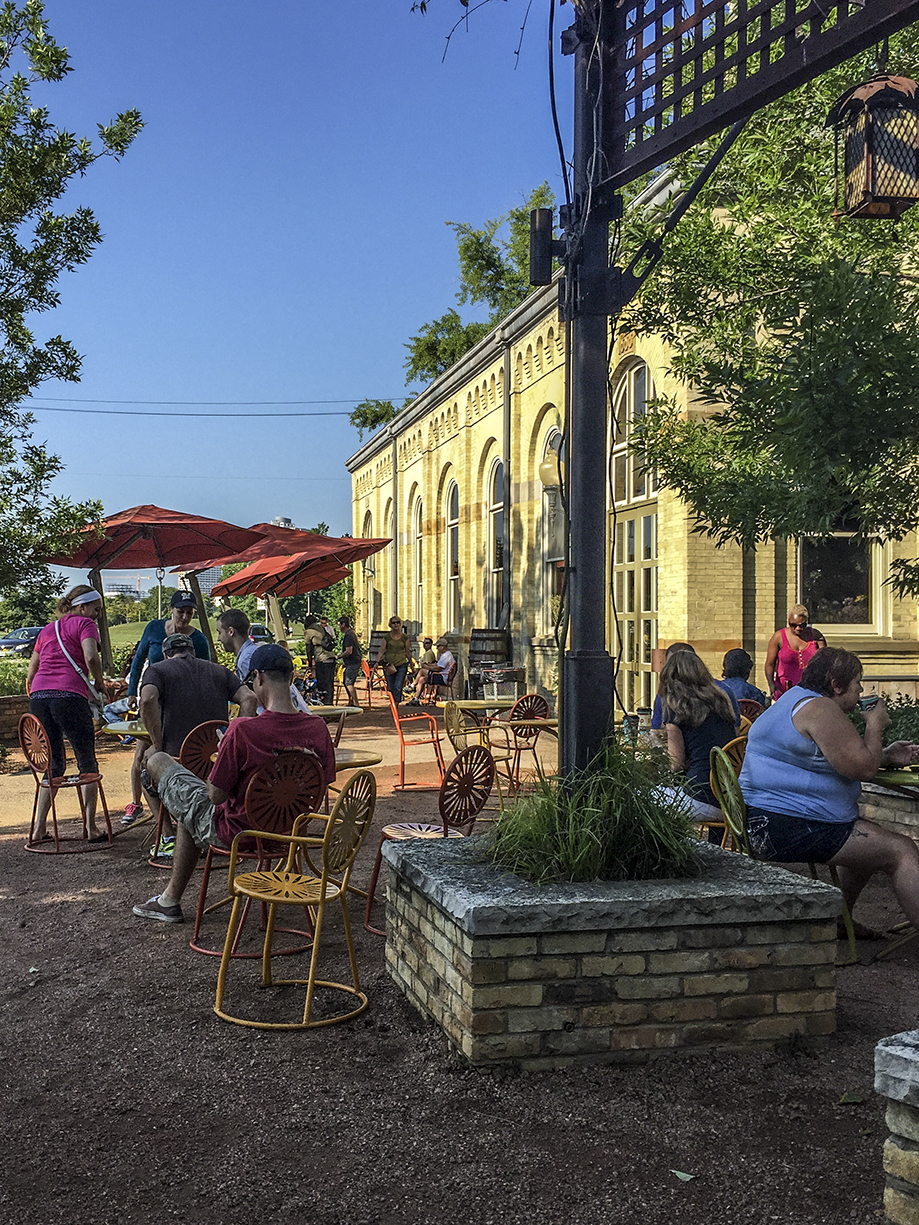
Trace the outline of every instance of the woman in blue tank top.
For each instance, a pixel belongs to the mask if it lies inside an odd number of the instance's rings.
[[[860,660],[851,652],[827,647],[817,653],[806,667],[799,684],[782,695],[750,728],[740,783],[746,803],[751,848],[756,857],[777,862],[820,862],[838,866],[841,887],[850,911],[871,874],[879,870],[890,875],[894,891],[910,922],[919,927],[919,850],[912,840],[857,817],[861,782],[871,780],[881,766],[904,766],[919,759],[919,745],[901,740],[883,749],[882,735],[890,720],[883,699],[865,715],[866,729],[862,738],[847,716],[854,709],[862,690]]]

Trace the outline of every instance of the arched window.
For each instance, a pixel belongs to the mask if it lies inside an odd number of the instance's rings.
[[[539,475],[550,483],[543,483],[543,506],[545,581],[544,627],[547,633],[551,633],[559,618],[561,596],[564,585],[564,563],[567,526],[560,483],[561,477],[560,464],[564,437],[555,429],[547,440]]]
[[[423,609],[423,505],[420,497],[415,502],[413,519],[414,541],[414,574],[415,596],[415,619],[420,626],[424,626]]]
[[[446,540],[447,586],[448,596],[446,612],[448,622],[452,630],[459,631],[461,623],[460,573],[459,534],[459,495],[457,483],[453,482],[448,488],[446,500]]]
[[[376,555],[372,555],[363,562],[364,598],[367,622],[366,627],[368,637],[372,630],[378,626],[382,613],[382,601],[381,594],[376,585]],[[369,510],[365,515],[362,528],[362,537],[368,539],[373,537],[372,516]]]
[[[505,529],[504,492],[504,465],[500,461],[493,466],[489,483],[489,521],[488,624],[496,628],[500,623],[505,601],[504,552]]]
[[[614,506],[609,510],[613,577],[611,626],[618,621],[618,634],[611,632],[612,650],[621,649],[618,687],[620,702],[626,711],[651,705],[656,687],[652,666],[652,653],[657,644],[658,611],[657,476],[646,468],[639,456],[629,454],[628,445],[636,422],[645,417],[648,401],[655,397],[653,381],[645,363],[633,362],[619,377],[613,399],[614,412],[610,470]]]

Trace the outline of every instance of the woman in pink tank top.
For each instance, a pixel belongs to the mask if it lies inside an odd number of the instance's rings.
[[[768,644],[765,665],[765,674],[771,697],[776,698],[798,684],[805,667],[816,652],[827,645],[822,634],[808,624],[809,618],[808,610],[802,605],[798,604],[789,609],[787,628],[778,629]]]

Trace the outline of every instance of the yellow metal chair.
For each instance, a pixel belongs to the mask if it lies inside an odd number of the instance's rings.
[[[376,783],[373,774],[364,770],[351,777],[339,796],[330,815],[307,813],[297,819],[292,835],[266,834],[262,831],[245,831],[234,839],[231,850],[228,887],[234,901],[218,975],[214,1012],[223,1019],[244,1026],[267,1029],[286,1030],[315,1028],[347,1020],[366,1010],[368,998],[361,989],[347,903],[348,883],[354,860],[369,829],[376,801]],[[245,1018],[228,1013],[223,1006],[228,968],[232,961],[237,929],[246,900],[263,903],[268,911],[263,953],[261,983],[263,988],[306,986],[306,999],[300,1021],[265,1021]],[[279,979],[272,976],[272,941],[277,910],[282,904],[310,908],[314,915],[314,931],[308,977],[304,979]],[[351,975],[350,983],[317,978],[317,972],[326,908],[333,902],[340,902]],[[253,837],[287,847],[287,859],[278,869],[236,873],[240,838]],[[329,993],[342,992],[350,998],[344,1010],[314,1018],[313,1006],[317,988]],[[302,822],[326,821],[324,837],[304,837],[297,834]],[[318,868],[311,855],[321,852],[321,862]]]
[[[455,702],[449,700],[444,706],[444,728],[455,754],[459,754],[469,747],[471,743],[480,744],[489,750],[495,766],[495,785],[497,786],[499,810],[504,811],[504,803],[502,787],[502,776],[507,784],[509,797],[515,793],[512,767],[513,753],[508,746],[506,732],[504,747],[498,748],[493,744],[490,734],[490,725],[479,726],[466,720],[464,715]]]
[[[711,775],[711,785],[740,854],[752,855],[747,827],[745,802],[739,785],[738,774],[726,750],[713,747],[710,755]],[[854,927],[848,906],[843,898],[842,918],[849,945],[850,959],[838,964],[847,965],[858,963],[858,953]],[[832,865],[827,865],[832,883],[836,888],[840,889],[837,869]],[[813,879],[818,879],[817,864],[809,862],[808,866]]]

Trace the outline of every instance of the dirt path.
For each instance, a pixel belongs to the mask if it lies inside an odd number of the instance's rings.
[[[472,1072],[390,985],[383,963],[384,942],[357,928],[358,956],[372,1008],[353,1023],[307,1034],[268,1034],[227,1025],[212,1014],[216,961],[188,949],[189,927],[158,926],[131,917],[130,907],[165,879],[140,856],[140,830],[128,832],[111,851],[56,857],[25,854],[21,846],[33,789],[30,777],[0,776],[0,916],[6,952],[0,1049],[4,1103],[0,1132],[6,1155],[0,1194],[0,1220],[9,1225],[69,1222],[126,1225],[252,1221],[358,1225],[536,1223],[668,1225],[873,1224],[881,1218],[883,1110],[872,1089],[874,1044],[879,1038],[918,1025],[919,948],[890,962],[840,971],[839,1032],[819,1049],[748,1055],[710,1055],[540,1075],[498,1077]],[[431,816],[433,795],[383,795],[375,822]],[[113,809],[125,803],[130,752],[110,745],[101,760]],[[384,792],[394,776],[393,735],[374,711],[348,738],[385,743]],[[892,922],[898,916],[886,885],[879,885],[860,906],[864,923]],[[366,883],[378,841],[372,833],[358,862],[357,883]],[[219,942],[224,917],[210,928]],[[841,1105],[844,1093],[863,1100]]]

